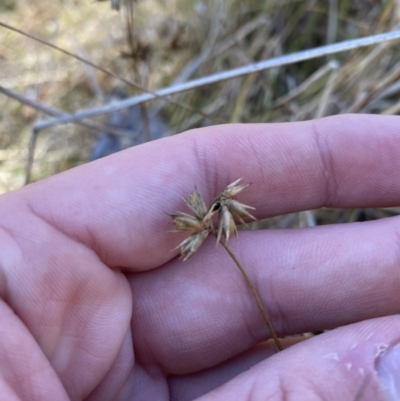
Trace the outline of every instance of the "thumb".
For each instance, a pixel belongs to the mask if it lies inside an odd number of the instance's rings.
[[[272,400],[281,401],[285,400],[308,401],[313,400],[340,401],[389,401],[400,400],[400,316],[392,316],[361,322],[336,329],[297,344],[259,363],[217,389],[198,399],[197,401],[252,400]]]

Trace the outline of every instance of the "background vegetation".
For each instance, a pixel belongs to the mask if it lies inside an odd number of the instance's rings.
[[[112,10],[109,1],[67,0],[33,2],[26,0],[2,0],[0,4],[0,21],[39,37],[113,72],[152,90],[274,57],[349,39],[390,31],[399,28],[400,6],[396,0],[263,0],[191,0],[125,0],[119,12]],[[146,103],[146,107],[156,108],[167,123],[171,135],[192,128],[223,122],[261,122],[296,121],[348,112],[390,114],[398,114],[400,110],[398,95],[400,88],[400,41],[393,41],[268,70],[174,95],[172,99],[203,113],[199,114],[171,103],[158,100]],[[103,104],[113,88],[123,86],[130,96],[142,93],[139,89],[94,69],[63,53],[4,27],[0,27],[0,84],[27,97],[69,113]],[[0,95],[0,194],[23,186],[28,155],[28,146],[33,124],[45,115],[4,95]],[[39,134],[32,172],[34,181],[86,162],[99,133],[73,124],[48,128]],[[290,227],[380,218],[395,213],[397,209],[369,210],[319,210],[270,219],[265,224],[269,226]]]

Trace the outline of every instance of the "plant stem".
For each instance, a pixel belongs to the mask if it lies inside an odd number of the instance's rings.
[[[236,256],[231,249],[222,238],[220,242],[225,249],[231,257],[239,269],[246,281],[255,299],[262,314],[264,320],[269,330],[278,349],[278,350],[282,351],[283,349],[282,345],[277,335],[270,319],[263,305],[260,297],[257,290],[244,268],[239,261]]]

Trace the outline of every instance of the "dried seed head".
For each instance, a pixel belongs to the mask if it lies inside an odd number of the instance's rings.
[[[247,189],[250,184],[242,185],[236,185],[243,179],[241,178],[240,178],[227,186],[222,192],[220,196],[220,198],[231,198],[239,194],[245,190],[246,189]]]
[[[188,201],[185,201],[186,203],[189,207],[199,219],[203,219],[206,216],[207,212],[207,208],[200,192],[196,189],[190,195]]]
[[[177,248],[180,248],[181,258],[185,261],[189,259],[199,248],[207,237],[209,233],[208,229],[194,234],[189,237],[182,242]]]
[[[206,219],[207,209],[204,201],[200,193],[197,189],[189,195],[189,199],[185,202],[192,211],[194,212],[195,216],[190,215],[182,212],[178,212],[170,215],[173,219],[173,222],[177,230],[175,231],[185,231],[190,232],[193,234],[184,240],[178,247],[180,250],[181,258],[185,261],[191,257],[198,249],[207,237],[211,229],[212,224],[210,219]]]
[[[224,206],[226,206],[232,215],[243,224],[248,225],[244,222],[243,218],[249,218],[253,220],[256,220],[256,218],[250,214],[246,209],[250,209],[254,210],[255,208],[244,204],[232,199],[228,199],[223,202]]]
[[[173,222],[178,232],[179,231],[188,231],[196,233],[201,231],[205,229],[206,228],[203,222],[197,218],[188,214],[182,212],[178,212],[174,214],[169,215],[173,218]]]
[[[220,211],[221,204],[219,198],[216,198],[211,205],[208,211],[203,220],[203,221],[207,223],[209,227],[212,227],[212,218],[214,215],[215,214]]]
[[[237,236],[237,228],[234,220],[235,218],[241,223],[246,224],[243,219],[248,218],[255,220],[257,219],[248,212],[248,209],[254,209],[254,208],[239,202],[233,199],[234,196],[239,194],[245,190],[250,185],[238,185],[241,180],[240,178],[227,186],[225,188],[213,201],[211,206],[206,216],[211,220],[212,215],[218,212],[219,216],[217,242],[219,242],[224,235],[226,242],[235,232]]]
[[[216,212],[219,214],[217,236],[217,244],[224,238],[227,242],[232,235],[237,233],[235,218],[242,223],[246,224],[243,219],[248,218],[255,220],[248,210],[254,208],[241,203],[232,198],[244,191],[250,185],[238,185],[241,180],[240,178],[227,186],[213,201],[208,210],[202,196],[197,189],[191,193],[186,203],[190,209],[194,212],[195,216],[180,212],[169,214],[172,218],[177,231],[191,232],[191,236],[184,240],[179,246],[182,257],[184,261],[190,258],[198,249],[207,237],[210,232],[215,233],[212,221],[213,216]]]
[[[224,238],[228,241],[231,236],[235,233],[237,234],[236,224],[235,223],[232,215],[229,210],[226,206],[222,204],[219,213],[219,219],[218,228],[217,243],[219,243],[223,234]]]

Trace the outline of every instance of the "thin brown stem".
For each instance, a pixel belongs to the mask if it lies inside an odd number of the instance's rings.
[[[231,257],[239,269],[246,281],[248,286],[250,289],[253,295],[262,314],[264,320],[269,330],[278,349],[278,350],[282,351],[283,349],[282,345],[277,335],[270,319],[263,305],[260,297],[257,290],[246,271],[239,261],[236,256],[226,242],[222,238],[220,242],[225,249]]]

